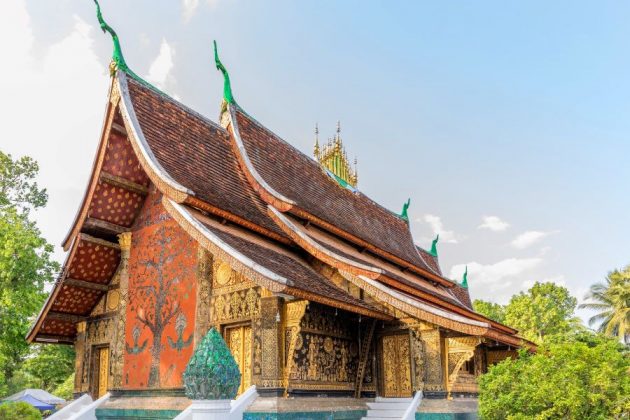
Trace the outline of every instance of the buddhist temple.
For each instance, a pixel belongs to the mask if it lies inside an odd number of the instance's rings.
[[[517,331],[474,312],[466,284],[445,277],[440,268],[436,239],[428,251],[415,245],[404,206],[402,214],[386,209],[361,192],[355,161],[348,158],[339,130],[329,142],[315,143],[314,157],[305,155],[254,118],[235,98],[228,72],[215,50],[216,66],[224,80],[224,98],[217,98],[218,121],[212,121],[142,80],[126,65],[116,33],[105,22],[99,12],[100,25],[115,40],[105,119],[85,195],[62,246],[68,255],[61,273],[26,339],[30,342],[73,345],[76,351],[75,395],[90,394],[94,399],[110,392],[110,410],[130,405],[154,407],[159,396],[159,408],[176,414],[191,402],[184,396],[183,374],[197,345],[212,327],[219,331],[241,372],[240,394],[254,384],[261,398],[299,400],[312,396],[360,401],[375,397],[409,397],[421,390],[426,398],[446,398],[453,395],[475,395],[477,378],[488,366],[533,345],[520,338]]]

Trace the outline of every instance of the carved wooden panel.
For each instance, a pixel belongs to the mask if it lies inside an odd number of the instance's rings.
[[[410,359],[410,347],[408,335],[402,335],[391,335],[382,337],[382,352],[383,374],[383,393],[385,397],[407,397],[411,396],[412,389]]]
[[[251,385],[252,371],[252,328],[248,324],[247,326],[227,327],[225,333],[225,340],[238,366],[241,373],[241,382],[238,393],[242,393]]]

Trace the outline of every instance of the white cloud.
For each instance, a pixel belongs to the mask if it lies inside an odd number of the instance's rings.
[[[3,47],[3,55],[11,58],[10,65],[0,66],[0,93],[5,100],[0,105],[0,113],[3,119],[3,134],[0,138],[0,150],[17,156],[28,155],[40,162],[40,183],[49,189],[49,205],[34,214],[45,237],[55,245],[59,244],[69,227],[85,188],[102,125],[103,113],[109,80],[107,69],[96,56],[93,49],[94,28],[75,15],[72,28],[60,39],[51,45],[36,45],[31,20],[24,1],[14,0],[2,3],[0,15],[0,39],[11,39]],[[62,258],[61,248],[57,248],[57,260]]]
[[[510,225],[510,224],[502,220],[496,216],[484,216],[482,219],[482,224],[478,226],[478,229],[488,229],[495,232],[502,231],[506,230]]]
[[[182,9],[182,15],[184,22],[188,22],[191,19],[199,5],[199,0],[183,0],[181,1]]]
[[[182,18],[185,23],[189,22],[196,12],[200,3],[200,0],[181,0],[182,10]],[[208,6],[212,8],[217,6],[220,0],[207,0],[206,2]]]
[[[174,65],[174,60],[173,60],[175,53],[174,47],[163,38],[160,46],[160,50],[157,56],[150,65],[148,74],[147,74],[146,79],[160,89],[165,91],[174,88],[176,84],[176,81],[174,77],[171,73]]]
[[[518,249],[524,249],[538,242],[544,238],[555,232],[531,231],[526,231],[515,238],[511,243],[512,246]]]
[[[508,258],[492,264],[483,264],[476,262],[471,262],[467,264],[459,264],[452,267],[450,271],[450,278],[457,280],[461,279],[466,266],[468,267],[469,288],[479,292],[479,295],[485,299],[489,298],[494,301],[506,301],[510,296],[523,288],[529,279],[525,277],[533,270],[541,265],[543,261],[541,258]]]
[[[432,230],[434,235],[440,235],[440,242],[451,243],[458,243],[461,238],[458,234],[457,236],[454,231],[445,229],[442,222],[440,217],[435,215],[429,214],[425,214],[422,219],[417,219],[417,221],[422,221],[426,223],[430,226]]]

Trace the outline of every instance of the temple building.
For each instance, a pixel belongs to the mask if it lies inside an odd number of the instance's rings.
[[[224,76],[224,94],[217,123],[203,116],[139,78],[125,63],[116,33],[101,19],[101,27],[112,35],[115,44],[105,120],[85,195],[63,245],[67,255],[64,268],[27,337],[29,342],[73,345],[76,350],[75,393],[99,397],[109,392],[122,408],[126,399],[136,405],[139,397],[161,397],[161,410],[181,411],[189,402],[183,395],[182,375],[195,347],[213,326],[222,334],[242,374],[240,392],[255,384],[261,397],[308,397],[363,399],[376,396],[408,397],[417,391],[434,398],[477,393],[476,379],[491,364],[514,355],[517,348],[534,346],[518,336],[517,331],[474,312],[466,284],[444,277],[439,264],[436,240],[428,251],[415,245],[410,230],[406,204],[401,215],[386,209],[360,192],[356,164],[347,157],[340,133],[322,146],[317,138],[313,158],[302,153],[251,116],[234,98],[228,73],[215,51],[216,66]]]

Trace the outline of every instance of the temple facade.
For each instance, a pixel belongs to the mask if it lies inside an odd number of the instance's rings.
[[[74,345],[76,352],[75,393],[99,397],[108,392],[118,398],[160,395],[170,402],[161,408],[175,412],[185,407],[182,374],[197,344],[212,326],[221,333],[242,373],[240,392],[255,384],[261,396],[407,397],[418,391],[435,398],[477,391],[476,379],[491,364],[515,354],[517,348],[533,346],[518,336],[517,331],[474,312],[466,285],[445,277],[440,270],[436,244],[428,251],[415,245],[406,216],[389,211],[359,191],[357,170],[348,160],[339,134],[322,147],[316,142],[315,159],[305,155],[254,119],[235,101],[225,66],[215,57],[226,82],[218,123],[202,116],[139,78],[125,64],[116,35],[101,19],[102,26],[114,36],[115,48],[104,125],[87,188],[78,213],[62,246],[68,253],[63,270],[27,337],[30,342]]]

